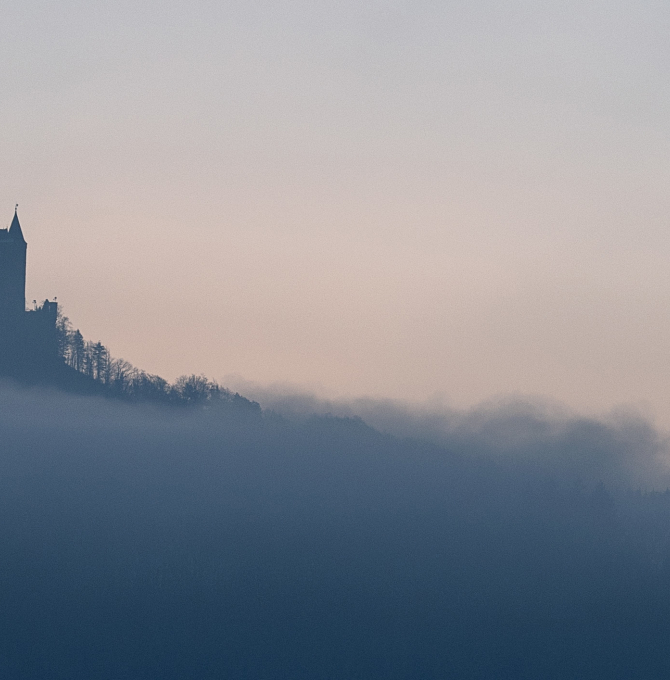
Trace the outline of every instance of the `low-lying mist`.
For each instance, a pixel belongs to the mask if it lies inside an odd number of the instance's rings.
[[[553,471],[575,479],[617,486],[664,490],[670,486],[670,441],[667,435],[657,431],[641,412],[621,407],[600,418],[585,417],[550,399],[514,397],[493,399],[470,409],[455,409],[439,401],[414,404],[388,399],[327,399],[291,386],[265,387],[233,377],[236,387],[260,403],[265,410],[297,422],[304,422],[316,415],[360,419],[380,432],[399,438],[430,442],[453,452],[509,461],[520,460],[533,467]]]
[[[330,408],[311,398],[268,394],[263,412],[226,403],[194,408],[134,404],[0,385],[0,669],[4,677],[73,679],[164,678],[666,678],[670,673],[670,502],[666,439],[641,418],[624,414],[601,421],[578,417],[553,406],[520,403],[494,404],[466,413],[438,409],[420,412],[394,403],[362,402]]]

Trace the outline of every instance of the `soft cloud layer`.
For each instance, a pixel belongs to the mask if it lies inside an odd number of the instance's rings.
[[[589,418],[572,411],[561,403],[536,398],[492,399],[469,409],[450,408],[439,400],[422,404],[388,400],[360,399],[355,400],[329,399],[287,385],[264,387],[231,376],[229,383],[261,404],[263,408],[299,422],[315,414],[347,418],[360,418],[380,431],[402,438],[412,438],[435,443],[448,449],[505,459],[521,460],[579,476],[583,475],[591,481],[598,479],[612,483],[665,489],[670,483],[670,452],[667,435],[656,430],[642,413],[622,408],[600,418]]]

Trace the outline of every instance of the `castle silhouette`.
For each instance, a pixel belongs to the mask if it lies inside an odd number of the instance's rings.
[[[119,398],[132,401],[150,401],[172,405],[219,404],[260,414],[260,406],[202,376],[181,376],[172,384],[160,377],[136,368],[126,361],[113,359],[108,350],[101,342],[86,342],[78,329],[74,329],[69,320],[59,312],[58,303],[47,299],[27,310],[25,297],[27,244],[15,209],[13,220],[7,229],[0,229],[0,378],[10,378],[23,384],[44,385],[81,394],[94,394]]]
[[[0,229],[0,374],[20,378],[38,378],[51,372],[59,364],[58,339],[56,329],[58,314],[57,302],[46,300],[40,305],[35,304],[32,310],[27,310],[25,297],[27,244],[15,209],[14,217],[8,229]]]

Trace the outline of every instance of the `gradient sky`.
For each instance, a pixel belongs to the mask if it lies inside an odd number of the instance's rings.
[[[219,378],[233,374],[258,383],[290,382],[333,395],[429,399],[438,393],[455,405],[468,405],[497,394],[544,394],[591,413],[622,403],[639,404],[670,425],[670,40],[670,5],[666,2],[395,1],[279,2],[45,2],[6,0],[1,8],[0,207],[8,224],[16,201],[28,244],[28,299],[56,296],[87,339],[104,341],[114,354],[170,379],[191,371]]]

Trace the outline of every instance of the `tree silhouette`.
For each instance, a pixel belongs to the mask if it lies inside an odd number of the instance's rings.
[[[87,377],[93,383],[104,389],[108,395],[132,401],[151,401],[184,406],[202,406],[215,403],[232,405],[236,407],[249,408],[260,411],[259,405],[231,392],[212,380],[203,375],[182,375],[172,384],[160,376],[147,373],[121,358],[113,358],[107,347],[100,342],[87,342],[78,328],[74,329],[69,319],[59,310],[56,326],[57,344],[60,359],[73,370]]]

